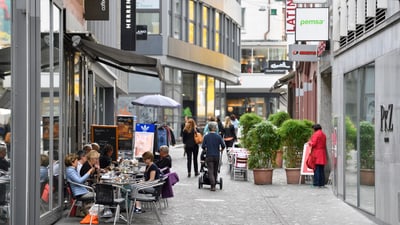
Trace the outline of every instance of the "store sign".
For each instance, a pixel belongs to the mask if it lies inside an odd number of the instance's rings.
[[[295,39],[297,41],[325,41],[329,39],[329,17],[328,8],[297,8],[296,11]]]
[[[381,126],[380,128],[381,132],[393,132],[393,123],[392,119],[393,111],[393,104],[389,104],[387,109],[386,110],[385,106],[381,105]]]
[[[315,4],[322,3],[320,4],[325,3],[328,1],[324,0],[293,0],[294,3],[299,4],[299,3],[302,4]]]
[[[85,3],[85,11],[84,16],[85,20],[109,20],[109,0],[85,0],[84,5]]]
[[[136,28],[136,40],[147,40],[147,33],[148,35],[147,25],[137,25]]]
[[[268,63],[268,69],[273,70],[292,70],[293,68],[293,63],[292,61],[278,60],[269,60]]]
[[[122,0],[121,5],[121,49],[125,50],[134,51],[136,50],[136,9],[135,4],[136,6],[136,0]]]
[[[293,45],[289,45],[289,52],[288,56],[291,61],[300,61],[313,62],[318,61],[317,52],[317,45],[301,45],[291,44]]]
[[[297,5],[295,4],[293,0],[287,0],[286,3],[286,32],[287,34],[291,34],[295,33],[296,29],[296,9]]]

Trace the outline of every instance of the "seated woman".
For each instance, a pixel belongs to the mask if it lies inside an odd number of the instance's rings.
[[[112,155],[114,151],[113,148],[113,146],[109,144],[106,144],[104,148],[103,154],[101,155],[99,161],[100,159],[100,167],[101,169],[105,169],[109,167],[111,165],[112,161]]]
[[[90,169],[94,168],[94,172],[92,173],[91,174],[88,181],[90,185],[97,183],[95,175],[97,174],[98,178],[100,173],[99,160],[100,154],[95,150],[91,150],[86,156],[87,160],[83,165],[81,169],[80,170],[80,176],[84,176]]]
[[[169,154],[169,147],[166,145],[161,145],[159,151],[160,149],[160,159],[155,163],[161,171],[165,174],[169,172],[169,170],[172,166],[172,160]]]
[[[91,168],[82,176],[79,175],[76,169],[78,164],[78,156],[74,153],[70,154],[68,154],[65,158],[66,173],[66,177],[67,181],[70,181],[81,184],[85,183],[91,174],[95,171],[94,167]],[[94,194],[93,192],[89,192],[85,187],[77,185],[70,183],[70,185],[71,191],[74,197],[79,197],[83,199],[92,199],[94,198]]]
[[[160,174],[161,174],[160,170],[154,162],[154,156],[152,152],[148,151],[144,153],[143,153],[142,157],[145,164],[146,164],[146,168],[144,174],[144,180],[147,181],[151,181],[155,180],[160,179]],[[134,213],[142,213],[141,206],[140,202],[137,201],[135,206]]]

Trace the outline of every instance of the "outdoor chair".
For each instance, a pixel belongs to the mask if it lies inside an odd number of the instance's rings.
[[[115,208],[114,223],[114,225],[115,225],[117,221],[120,217],[120,205],[125,202],[125,208],[128,209],[127,204],[126,198],[115,198],[116,194],[116,192],[118,192],[122,189],[127,190],[120,186],[115,186],[111,184],[103,183],[99,183],[97,184],[96,185],[96,204],[98,207],[97,213],[98,212],[99,214],[100,210],[100,205],[108,206],[110,208]],[[127,219],[123,217],[122,218],[128,223]]]
[[[72,199],[72,202],[71,207],[68,213],[67,217],[69,217],[74,209],[76,210],[77,202],[83,202],[81,203],[87,202],[91,202],[95,203],[96,201],[95,197],[93,194],[93,198],[88,198],[80,196],[78,197],[73,195],[73,194],[70,187],[71,184],[75,185],[82,186],[88,189],[89,193],[90,192],[96,193],[95,192],[94,188],[86,185],[70,181],[68,181],[67,184],[68,185],[67,190],[69,192]]]
[[[242,153],[238,153],[234,155],[233,166],[232,165],[231,177],[234,181],[235,180],[240,178],[246,181],[247,181],[248,175],[247,176],[248,162],[248,157],[246,154]]]
[[[132,192],[130,198],[131,203],[129,213],[130,211],[129,221],[131,221],[134,213],[134,209],[136,204],[136,200],[142,203],[149,203],[149,204],[151,208],[155,213],[158,221],[162,224],[164,224],[163,223],[160,216],[161,204],[160,205],[162,186],[164,185],[165,181],[166,180],[160,179],[159,180],[134,184],[132,186]]]

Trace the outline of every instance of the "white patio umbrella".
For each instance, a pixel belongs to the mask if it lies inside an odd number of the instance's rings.
[[[166,108],[176,108],[181,106],[182,105],[173,99],[162,95],[156,94],[154,95],[146,95],[138,98],[132,101],[132,105],[148,106]]]
[[[173,99],[162,95],[156,94],[152,95],[147,95],[140,97],[136,99],[131,102],[133,105],[136,105],[148,107],[154,107],[158,109],[163,108],[177,108],[181,106],[182,105]],[[155,109],[153,112],[153,121],[155,118]],[[159,115],[159,113],[156,114]]]

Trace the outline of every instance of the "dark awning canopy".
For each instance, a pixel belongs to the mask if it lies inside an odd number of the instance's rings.
[[[157,77],[162,80],[164,76],[160,60],[142,55],[139,55],[129,51],[126,51],[107,46],[83,39],[80,36],[76,35],[72,37],[73,46],[77,48],[83,52],[94,60],[101,62],[105,64],[126,72],[139,74]]]
[[[292,71],[290,72],[286,75],[278,79],[279,80],[275,82],[275,83],[271,89],[275,89],[279,88],[285,84],[287,84],[295,75],[295,71]]]

